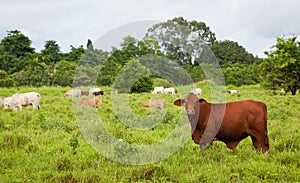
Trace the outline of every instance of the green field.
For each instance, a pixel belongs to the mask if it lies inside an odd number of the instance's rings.
[[[256,152],[249,137],[243,140],[234,152],[226,148],[225,144],[221,142],[215,142],[203,151],[199,151],[197,146],[189,137],[184,140],[183,147],[168,157],[156,162],[143,164],[143,158],[154,159],[167,151],[161,147],[152,152],[147,157],[133,156],[139,159],[125,159],[128,155],[136,153],[134,149],[118,145],[118,138],[128,143],[140,146],[145,146],[157,143],[166,138],[173,132],[182,110],[181,108],[173,105],[173,101],[180,97],[171,95],[131,94],[128,98],[128,107],[135,116],[146,117],[154,113],[164,114],[162,118],[158,118],[159,124],[149,120],[149,124],[143,124],[138,127],[145,125],[148,129],[132,129],[129,125],[140,125],[138,119],[127,117],[128,112],[120,109],[118,103],[114,103],[108,87],[105,95],[98,97],[103,100],[103,105],[97,110],[82,106],[73,110],[72,98],[63,98],[62,94],[70,88],[56,88],[52,87],[36,88],[0,88],[0,96],[10,96],[17,92],[37,91],[42,95],[41,110],[37,111],[30,106],[24,107],[22,111],[5,110],[0,107],[0,182],[300,182],[300,94],[293,96],[289,94],[284,95],[279,92],[268,92],[258,86],[244,86],[238,88],[239,95],[227,95],[227,101],[235,101],[245,99],[252,99],[265,102],[268,108],[268,130],[270,142],[270,150],[266,153]],[[141,104],[145,103],[152,97],[160,97],[165,99],[168,107],[163,111],[141,108]],[[82,122],[79,114],[86,114],[87,120],[95,114],[101,117],[101,123],[95,122],[97,128],[89,128]],[[114,144],[115,148],[106,155],[98,152],[103,147],[96,144],[100,141]],[[201,86],[204,91],[202,97],[210,101],[210,93],[207,86]],[[116,140],[114,142],[107,134],[103,133],[103,127],[110,132]],[[189,128],[188,131],[181,132],[183,136],[191,132]],[[141,165],[130,165],[134,162]],[[119,119],[125,119],[125,124]],[[113,160],[125,162],[121,163]]]

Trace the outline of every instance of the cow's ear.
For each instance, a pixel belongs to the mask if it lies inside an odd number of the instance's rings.
[[[185,105],[184,104],[184,100],[183,99],[179,99],[175,101],[174,100],[174,105],[179,106]]]
[[[203,104],[207,103],[205,99],[199,99],[199,103],[202,104]]]

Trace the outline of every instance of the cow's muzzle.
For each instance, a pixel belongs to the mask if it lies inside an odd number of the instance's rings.
[[[190,115],[195,115],[195,110],[187,110],[187,114]]]

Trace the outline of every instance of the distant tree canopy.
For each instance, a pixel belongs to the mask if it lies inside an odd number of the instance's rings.
[[[136,59],[132,58],[134,59],[129,60],[118,74],[116,77],[114,84],[114,88],[117,89],[119,93],[135,93],[148,92],[152,90],[153,88],[153,81],[151,77],[150,76],[150,71],[144,66]]]
[[[264,53],[267,55],[267,59],[262,63],[262,67],[264,79],[263,83],[265,87],[272,88],[280,87],[291,91],[292,95],[295,95],[297,90],[300,89],[300,43],[297,39],[297,36],[287,37],[283,36],[277,38],[277,43],[273,46],[271,50]]]
[[[7,36],[3,39],[1,40],[0,47],[0,69],[5,71],[8,74],[13,74],[13,73],[21,71],[26,65],[26,61],[31,59],[31,54],[33,54],[35,49],[31,47],[31,43],[32,43],[30,39],[19,31],[17,30],[11,30],[13,31],[8,31],[8,32]]]
[[[209,27],[203,22],[198,22],[194,20],[190,22],[181,17],[178,17],[171,20],[167,20],[166,22],[159,23],[155,25],[148,29],[146,36],[153,39],[157,41],[163,50],[166,55],[171,59],[175,60],[182,63],[193,64],[195,59],[201,55],[202,50],[201,46],[204,44],[213,44],[216,40],[215,34],[211,31]]]
[[[47,64],[51,63],[55,64],[61,60],[62,58],[62,53],[61,53],[59,45],[53,40],[49,40],[45,42],[45,45],[43,50],[41,50],[41,61],[47,63]]]
[[[218,59],[220,65],[227,64],[233,64],[237,63],[244,64],[253,64],[255,61],[255,59],[253,55],[249,53],[241,46],[236,42],[227,40],[223,41],[218,41],[213,44],[212,44],[211,48],[215,55]]]
[[[59,44],[54,40],[47,40],[42,50],[37,53],[31,45],[32,41],[18,30],[7,31],[7,36],[0,41],[0,87],[27,86],[88,86],[92,85],[111,86],[125,93],[150,91],[157,80],[169,87],[171,84],[182,85],[205,80],[217,75],[221,72],[225,77],[226,84],[238,86],[252,84],[257,84],[263,81],[263,85],[273,89],[280,87],[290,90],[294,95],[299,86],[299,43],[295,37],[288,38],[284,37],[277,38],[277,42],[267,54],[267,59],[263,59],[253,55],[236,42],[228,40],[220,41],[205,23],[194,20],[190,21],[186,20],[182,17],[176,17],[170,20],[154,25],[149,28],[144,38],[139,40],[129,35],[124,38],[119,47],[113,47],[112,51],[108,52],[94,48],[92,41],[88,39],[85,49],[82,45],[78,47],[70,46],[70,52],[62,53]]]

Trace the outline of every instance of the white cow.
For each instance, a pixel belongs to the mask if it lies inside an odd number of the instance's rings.
[[[238,91],[236,90],[229,90],[231,95],[232,94],[238,93]]]
[[[9,109],[8,104],[12,98],[13,97],[5,97],[3,101],[4,109],[8,109],[8,107]]]
[[[39,93],[35,92],[29,92],[27,93],[17,93],[12,96],[10,101],[8,103],[6,109],[9,108],[13,108],[13,110],[22,110],[22,106],[26,106],[31,105],[36,109],[40,109],[40,103],[41,97]]]
[[[191,90],[191,94],[192,93],[196,95],[201,95],[202,93],[202,89],[200,88],[195,88]]]
[[[155,87],[152,93],[153,94],[164,93],[164,87],[160,86],[161,87]]]
[[[172,93],[170,94],[175,95],[177,92],[178,91],[174,88],[165,88],[164,91],[165,94]]]
[[[96,93],[100,93],[101,89],[99,88],[91,88],[89,91],[89,95],[94,95]]]

